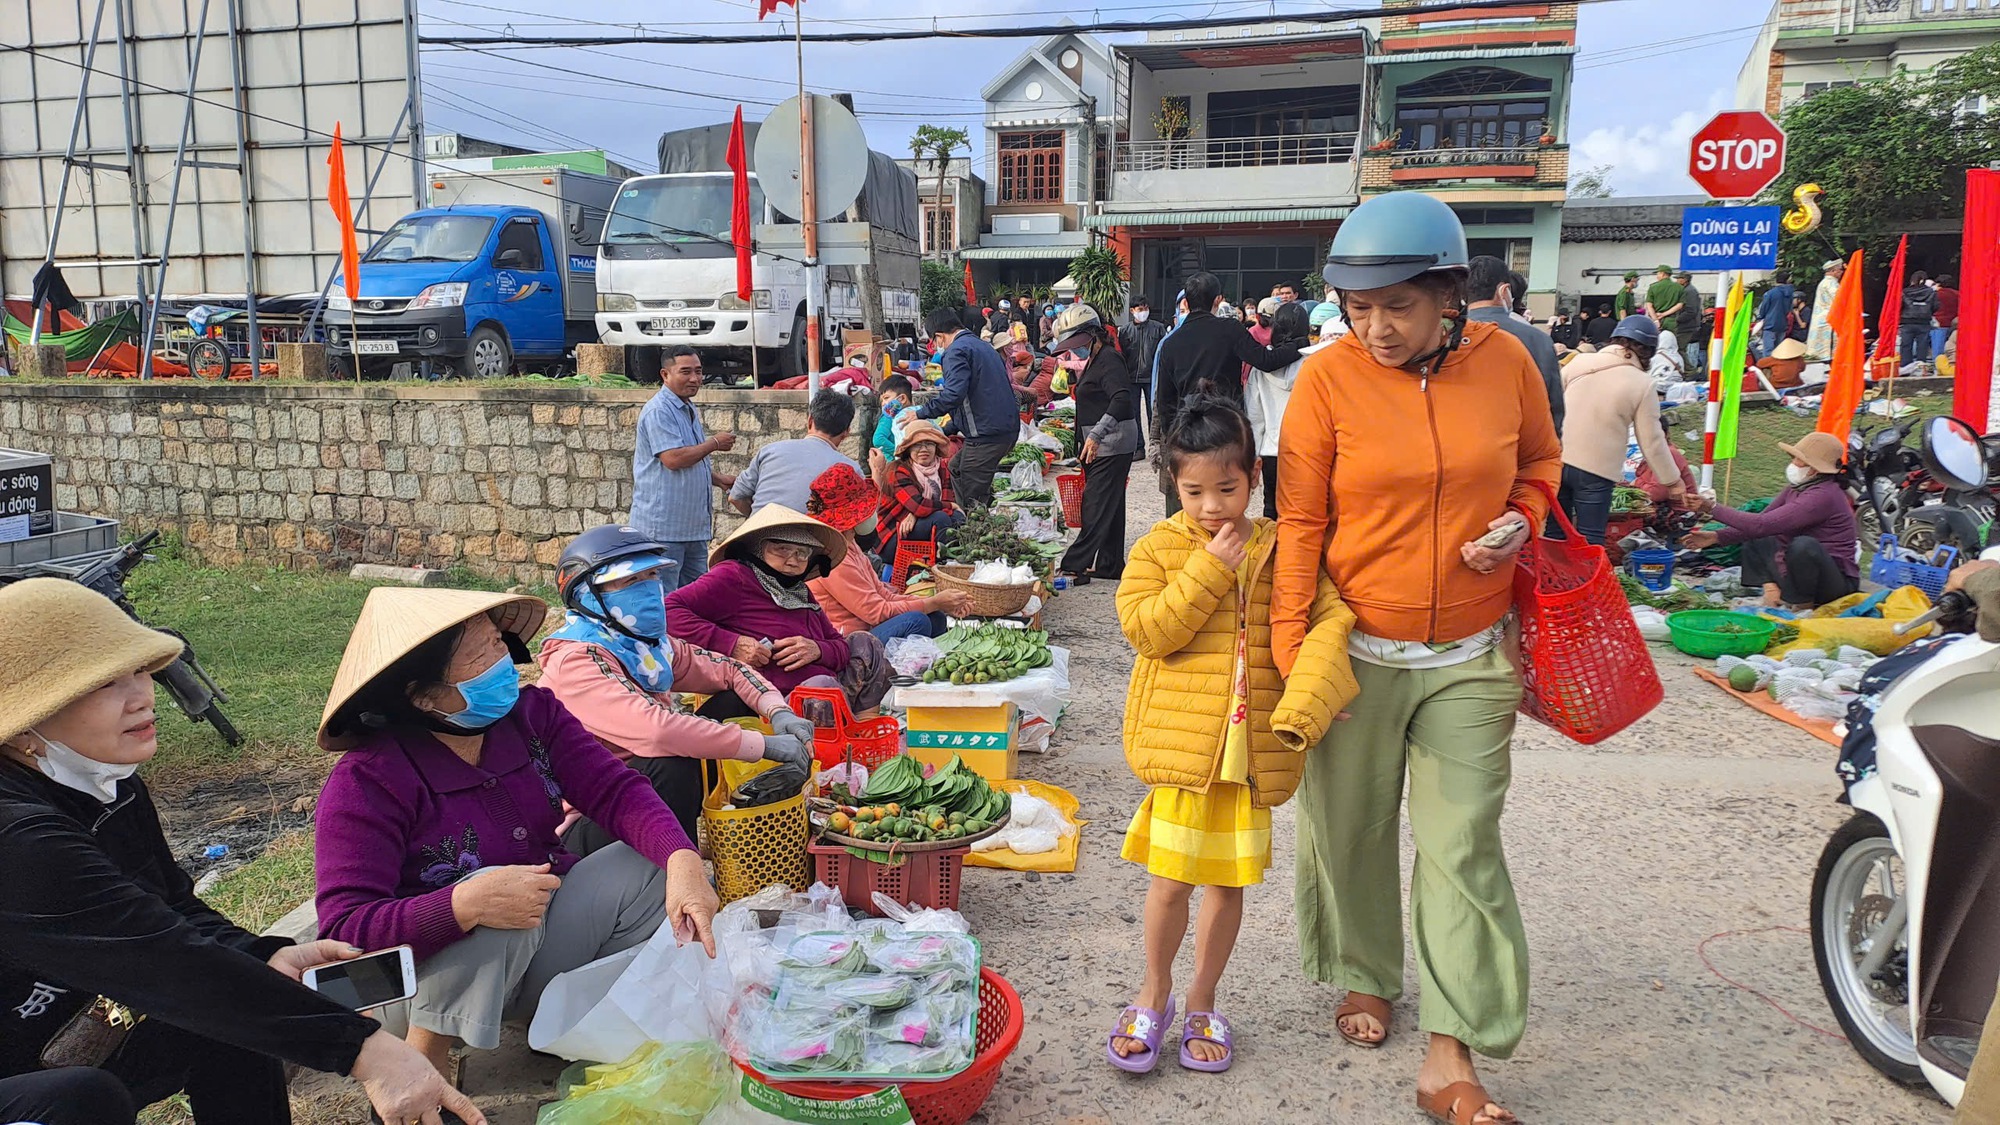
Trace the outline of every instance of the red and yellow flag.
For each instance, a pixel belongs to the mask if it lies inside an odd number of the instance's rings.
[[[334,130],[332,147],[328,159],[329,174],[328,200],[341,228],[341,254],[343,286],[350,301],[359,297],[359,255],[356,228],[347,187],[341,125],[337,122]]]

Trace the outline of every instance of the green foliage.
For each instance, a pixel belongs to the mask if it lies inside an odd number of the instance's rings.
[[[1316,300],[1327,300],[1328,287],[1322,274],[1316,271],[1303,277],[1298,285],[1298,292],[1302,298]]]
[[[1077,286],[1078,299],[1096,310],[1106,323],[1124,310],[1124,290],[1127,279],[1126,264],[1115,251],[1105,247],[1093,247],[1080,253],[1069,265],[1069,274]]]
[[[2000,43],[1975,50],[1919,75],[1901,71],[1888,79],[1829,89],[1788,109],[1781,119],[1789,140],[1785,173],[1765,192],[1762,202],[1792,206],[1796,187],[1815,182],[1826,192],[1818,203],[1826,215],[1819,231],[1781,239],[1781,261],[1796,277],[1815,278],[1824,259],[1846,256],[1857,244],[1865,250],[1871,267],[1885,266],[1900,235],[1914,222],[1956,219],[1963,213],[1966,171],[2000,159],[2000,111],[1971,116],[1960,112],[1966,98],[1984,94],[1989,106],[2000,105]]]
[[[963,279],[963,266],[945,261],[926,260],[921,262],[920,307],[924,315],[938,308],[956,308],[964,304]]]
[[[1614,194],[1608,181],[1613,168],[1609,165],[1599,165],[1577,173],[1572,179],[1568,188],[1569,196],[1577,198],[1608,198]]]

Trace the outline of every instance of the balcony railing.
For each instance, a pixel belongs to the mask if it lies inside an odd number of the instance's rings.
[[[1536,164],[1544,146],[1537,144],[1445,148],[1441,149],[1402,149],[1391,151],[1394,168],[1422,168],[1479,165],[1511,165]]]
[[[1348,163],[1352,158],[1357,134],[1345,133],[1268,137],[1225,138],[1196,138],[1131,142],[1119,146],[1114,167],[1117,172],[1142,172],[1265,167]]]
[[[1929,20],[1956,20],[1990,18],[2000,14],[2000,0],[1863,0],[1856,21],[1861,24],[1888,24]]]

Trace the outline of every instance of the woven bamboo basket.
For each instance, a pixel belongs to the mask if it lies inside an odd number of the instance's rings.
[[[967,579],[974,568],[964,564],[943,564],[935,568],[934,573],[939,589],[962,591],[971,598],[971,615],[981,617],[1005,617],[1019,614],[1031,599],[1035,588],[1033,584],[1013,585],[998,585],[974,583]]]

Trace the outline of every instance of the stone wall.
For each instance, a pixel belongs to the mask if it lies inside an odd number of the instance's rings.
[[[57,507],[120,519],[127,531],[157,529],[176,532],[195,556],[214,565],[256,561],[304,569],[344,569],[356,562],[467,568],[489,576],[523,582],[549,582],[564,542],[582,529],[629,515],[636,420],[651,391],[574,388],[486,388],[465,384],[223,384],[0,381],[0,445],[45,452],[54,457]],[[717,469],[732,474],[764,443],[806,433],[806,392],[705,389],[697,400],[707,429],[738,434],[735,450],[717,457]],[[876,417],[872,400],[861,400],[847,450],[861,460]],[[719,533],[738,523],[717,493]]]

